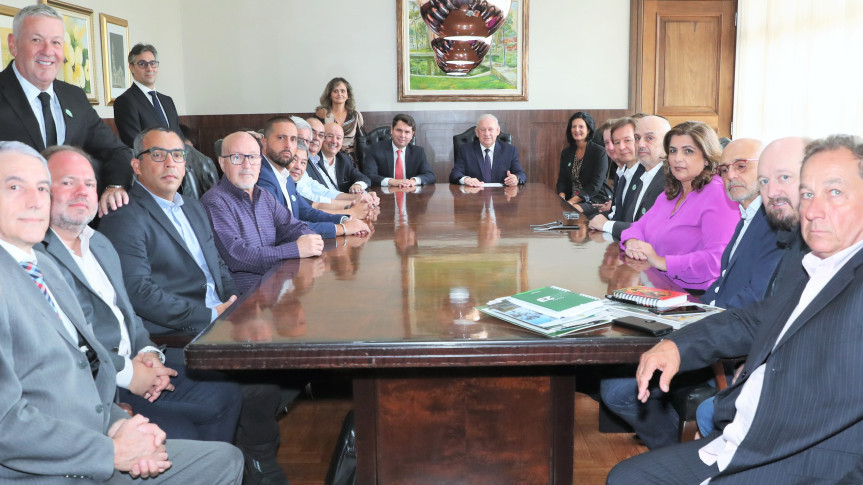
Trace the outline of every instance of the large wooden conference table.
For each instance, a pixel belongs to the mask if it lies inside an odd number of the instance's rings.
[[[185,348],[188,367],[215,369],[347,369],[352,375],[356,425],[358,484],[573,484],[574,366],[605,363],[632,363],[656,341],[608,325],[570,338],[548,339],[479,313],[473,308],[489,300],[536,287],[555,285],[600,297],[610,289],[640,283],[641,272],[620,262],[617,245],[585,230],[547,233],[535,232],[528,226],[562,219],[562,212],[571,209],[544,184],[531,184],[515,188],[489,188],[470,194],[463,187],[441,184],[423,187],[418,193],[381,193],[381,211],[370,236],[332,239],[321,258],[289,261],[262,277],[262,284]]]

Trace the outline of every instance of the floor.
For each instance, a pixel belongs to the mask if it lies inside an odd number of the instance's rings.
[[[282,443],[278,458],[292,485],[324,485],[329,464],[344,416],[352,407],[351,400],[343,398],[314,399],[301,398],[294,405],[293,409],[280,422],[282,433]],[[605,483],[605,478],[610,468],[623,459],[647,451],[645,447],[637,445],[632,434],[604,434],[597,431],[598,404],[586,395],[575,393],[576,413],[574,467],[575,482],[579,484],[600,485]]]

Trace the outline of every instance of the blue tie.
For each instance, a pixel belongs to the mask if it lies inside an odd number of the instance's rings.
[[[491,169],[491,162],[489,153],[491,149],[485,148],[485,153],[484,162],[482,166],[482,172],[483,182],[492,182]]]
[[[154,108],[163,122],[165,126],[169,126],[169,124],[164,113],[156,92],[155,90],[148,92],[152,99]]]

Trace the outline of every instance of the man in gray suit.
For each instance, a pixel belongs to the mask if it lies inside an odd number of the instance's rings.
[[[0,271],[5,275],[0,284],[0,386],[0,482],[19,482],[47,484],[69,483],[73,478],[87,479],[89,483],[136,483],[135,477],[151,477],[154,483],[240,483],[242,459],[240,451],[225,443],[176,440],[166,441],[164,432],[140,414],[131,418],[112,402],[115,392],[115,371],[109,352],[99,343],[59,270],[48,256],[35,254],[32,247],[41,241],[48,227],[50,204],[49,195],[50,179],[45,160],[34,150],[19,142],[0,142]]]
[[[42,245],[37,245],[35,250],[50,254],[60,266],[67,281],[76,293],[88,322],[93,326],[94,333],[104,347],[113,351],[111,357],[117,372],[116,382],[120,401],[131,405],[135,412],[142,414],[161,427],[171,439],[194,439],[229,442],[233,440],[242,403],[242,392],[237,384],[225,381],[221,373],[213,372],[196,372],[192,375],[187,374],[181,349],[171,348],[163,352],[154,346],[141,320],[134,312],[124,286],[119,257],[109,240],[88,226],[95,216],[97,200],[92,162],[83,150],[69,146],[54,146],[42,153],[47,159],[52,181],[50,226]]]
[[[656,370],[660,370],[659,387],[666,392],[675,373],[705,366],[722,357],[749,355],[736,382],[715,396],[714,432],[701,440],[684,443],[643,454],[617,465],[608,476],[608,484],[650,483],[673,484],[722,483],[765,484],[859,483],[863,448],[863,371],[860,358],[860,345],[863,335],[859,317],[863,309],[863,180],[863,140],[847,135],[835,135],[808,145],[800,180],[800,216],[802,236],[811,250],[778,281],[774,295],[746,309],[729,310],[682,328],[643,354],[637,373],[639,398],[644,402],[650,393],[648,386]]]

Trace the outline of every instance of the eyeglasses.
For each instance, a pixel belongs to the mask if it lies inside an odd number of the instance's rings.
[[[324,138],[327,139],[334,139],[340,141],[342,141],[344,138],[345,137],[333,134],[326,134]]]
[[[325,138],[325,132],[312,130],[313,138],[317,139],[321,139]]]
[[[747,168],[750,161],[758,162],[758,159],[737,159],[728,164],[722,164],[717,167],[717,172],[722,176],[726,176],[729,172],[732,165],[737,172],[744,172]]]
[[[137,154],[135,158],[139,158],[145,154],[149,154],[151,159],[155,162],[164,162],[170,154],[175,163],[185,163],[186,150],[182,149],[167,149],[159,147],[152,147]]]
[[[304,144],[308,145],[311,143],[311,139],[309,138],[298,138],[298,140],[303,142]]]
[[[160,63],[158,60],[147,61],[143,60],[140,60],[135,63],[139,68],[145,69],[149,64],[149,67],[154,68],[158,67]]]
[[[258,154],[249,154],[233,153],[220,156],[220,158],[227,158],[231,164],[236,165],[242,165],[245,159],[248,161],[250,165],[260,165],[262,157]]]

